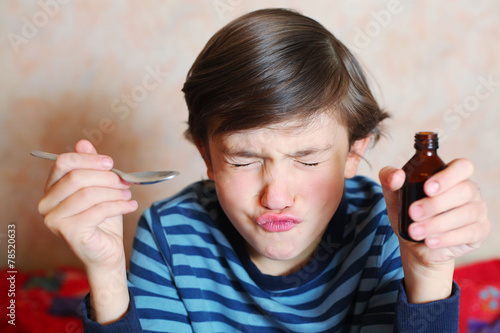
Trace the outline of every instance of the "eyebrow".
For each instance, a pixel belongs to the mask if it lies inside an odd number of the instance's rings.
[[[322,147],[313,147],[300,150],[288,155],[288,156],[293,157],[303,157],[316,154],[325,152],[331,149],[333,147],[329,145],[328,146]]]
[[[290,154],[286,154],[286,156],[296,158],[300,157],[304,157],[316,154],[325,152],[331,149],[333,147],[330,145],[323,147],[312,147],[299,150]],[[224,149],[223,153],[227,155],[238,157],[247,158],[253,158],[262,157],[261,154],[256,153],[252,151],[241,149],[243,150],[238,150]]]

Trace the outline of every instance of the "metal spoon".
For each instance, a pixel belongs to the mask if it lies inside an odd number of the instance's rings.
[[[144,185],[158,183],[172,178],[178,175],[180,173],[176,171],[154,171],[144,172],[126,173],[122,171],[112,168],[114,169],[110,169],[124,180],[130,183],[135,184],[140,184]],[[34,150],[29,153],[33,156],[40,158],[48,159],[54,161],[60,155],[36,150]]]

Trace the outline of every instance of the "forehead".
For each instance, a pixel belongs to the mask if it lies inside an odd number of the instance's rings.
[[[218,142],[224,145],[226,149],[239,148],[243,147],[250,148],[254,145],[275,146],[275,145],[298,146],[329,146],[347,145],[347,133],[344,127],[337,122],[334,117],[327,113],[322,113],[306,121],[297,119],[292,120],[252,129],[237,131],[218,135],[210,141]]]

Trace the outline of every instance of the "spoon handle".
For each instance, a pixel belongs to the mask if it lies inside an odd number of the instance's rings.
[[[37,150],[32,150],[29,154],[35,157],[36,157],[50,160],[55,161],[59,154],[50,153]],[[123,172],[115,169],[114,168],[110,170],[121,176],[123,175]]]
[[[50,153],[37,150],[33,150],[29,153],[33,156],[40,158],[48,159],[53,161],[57,160],[55,159],[60,155],[56,154]]]
[[[55,161],[59,154],[50,153],[37,150],[32,150],[29,154],[35,157],[36,157],[50,160]],[[113,172],[114,172],[119,175],[122,179],[126,178],[126,174],[123,172],[114,168],[110,170]]]
[[[55,161],[59,154],[50,153],[37,150],[32,150],[29,154],[35,157],[36,157],[50,160]],[[122,176],[123,172],[115,169],[114,168],[110,170],[121,176]]]
[[[109,170],[117,174],[120,178],[129,183],[134,184],[152,184],[164,181],[172,178],[178,175],[180,173],[176,171],[154,171],[144,172],[126,173],[119,170],[113,168],[114,169]],[[56,160],[59,155],[57,154],[49,153],[37,150],[34,150],[30,152],[31,155],[36,157],[41,158],[52,160]]]

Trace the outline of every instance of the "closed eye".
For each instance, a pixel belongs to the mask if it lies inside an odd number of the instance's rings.
[[[309,163],[297,161],[301,164],[305,166],[312,167],[318,166],[319,164],[319,162],[313,163]]]
[[[243,167],[248,166],[253,163],[238,164],[236,163],[231,163],[232,166],[239,168]]]

